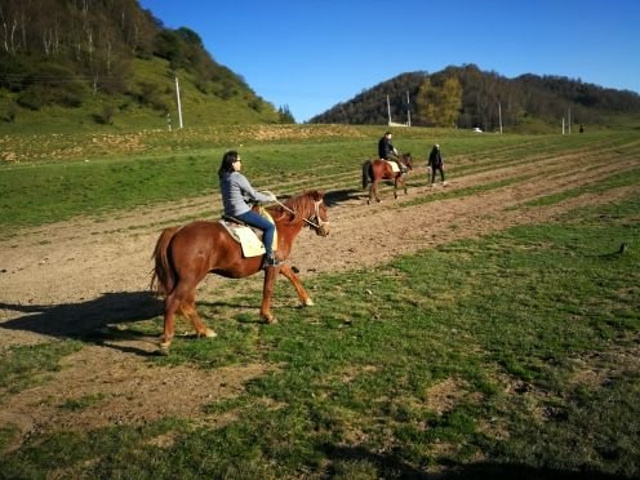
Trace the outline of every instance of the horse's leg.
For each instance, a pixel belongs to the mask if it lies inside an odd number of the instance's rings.
[[[163,336],[160,345],[161,349],[168,349],[174,336],[174,328],[175,314],[180,302],[176,295],[177,291],[175,290],[165,298],[164,328]]]
[[[373,181],[371,189],[371,193],[373,197],[375,197],[376,200],[379,204],[381,201],[378,195],[378,181],[377,179]]]
[[[191,320],[199,336],[205,336],[209,337],[216,336],[215,332],[206,328],[202,323],[197,314],[195,307],[195,290],[198,282],[192,283],[181,280],[171,293],[166,297],[165,302],[164,329],[163,338],[160,344],[161,349],[168,350],[175,334],[175,315],[180,314]]]
[[[394,199],[397,199],[398,197],[397,192],[398,184],[400,177],[401,176],[396,176],[394,180],[394,189],[393,191],[394,195]]]
[[[289,280],[296,290],[301,306],[313,306],[314,303],[302,285],[298,277],[288,265],[282,265],[279,272]]]
[[[263,287],[263,296],[260,313],[262,318],[268,323],[272,324],[277,322],[270,312],[270,304],[275,284],[279,271],[283,266],[279,267],[270,267],[265,270],[265,275]]]
[[[186,296],[184,300],[180,303],[179,311],[187,318],[191,321],[196,331],[197,337],[201,337],[212,338],[217,336],[217,333],[213,330],[205,326],[200,318],[195,303],[196,291],[194,287]]]

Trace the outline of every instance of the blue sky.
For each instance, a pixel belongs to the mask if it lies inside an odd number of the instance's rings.
[[[475,0],[341,0],[230,0],[140,0],[141,6],[149,10],[169,28],[188,27],[199,34],[207,50],[215,60],[241,76],[256,93],[276,107],[287,106],[298,122],[302,122],[380,83],[403,73],[416,71],[437,72],[450,65],[476,64],[480,69],[512,78],[525,73],[564,76],[607,87],[640,92],[640,0]]]

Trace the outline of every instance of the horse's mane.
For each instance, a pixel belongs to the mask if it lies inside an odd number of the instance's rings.
[[[287,207],[295,213],[295,215],[285,209],[281,206],[277,205],[272,206],[267,209],[274,219],[274,221],[278,221],[288,217],[288,222],[302,222],[315,214],[315,202],[322,199],[322,194],[315,190],[313,191],[307,191],[292,197],[282,202]]]

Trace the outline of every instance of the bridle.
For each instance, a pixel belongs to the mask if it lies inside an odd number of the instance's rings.
[[[314,201],[314,213],[313,220],[305,218],[303,218],[304,222],[316,229],[318,231],[324,231],[324,226],[329,224],[328,220],[326,222],[321,219],[319,209],[324,200]],[[295,216],[296,212],[277,200],[275,200],[275,203],[282,207],[282,208]]]

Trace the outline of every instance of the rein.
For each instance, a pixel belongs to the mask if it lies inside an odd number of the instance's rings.
[[[323,222],[320,217],[319,212],[319,205],[322,201],[317,201],[319,202],[314,202],[315,206],[315,217],[318,222],[318,224],[306,218],[302,218],[306,223],[318,230],[321,230],[322,226],[330,222]],[[285,205],[276,199],[274,202],[290,213],[292,213],[295,217],[296,212]]]

